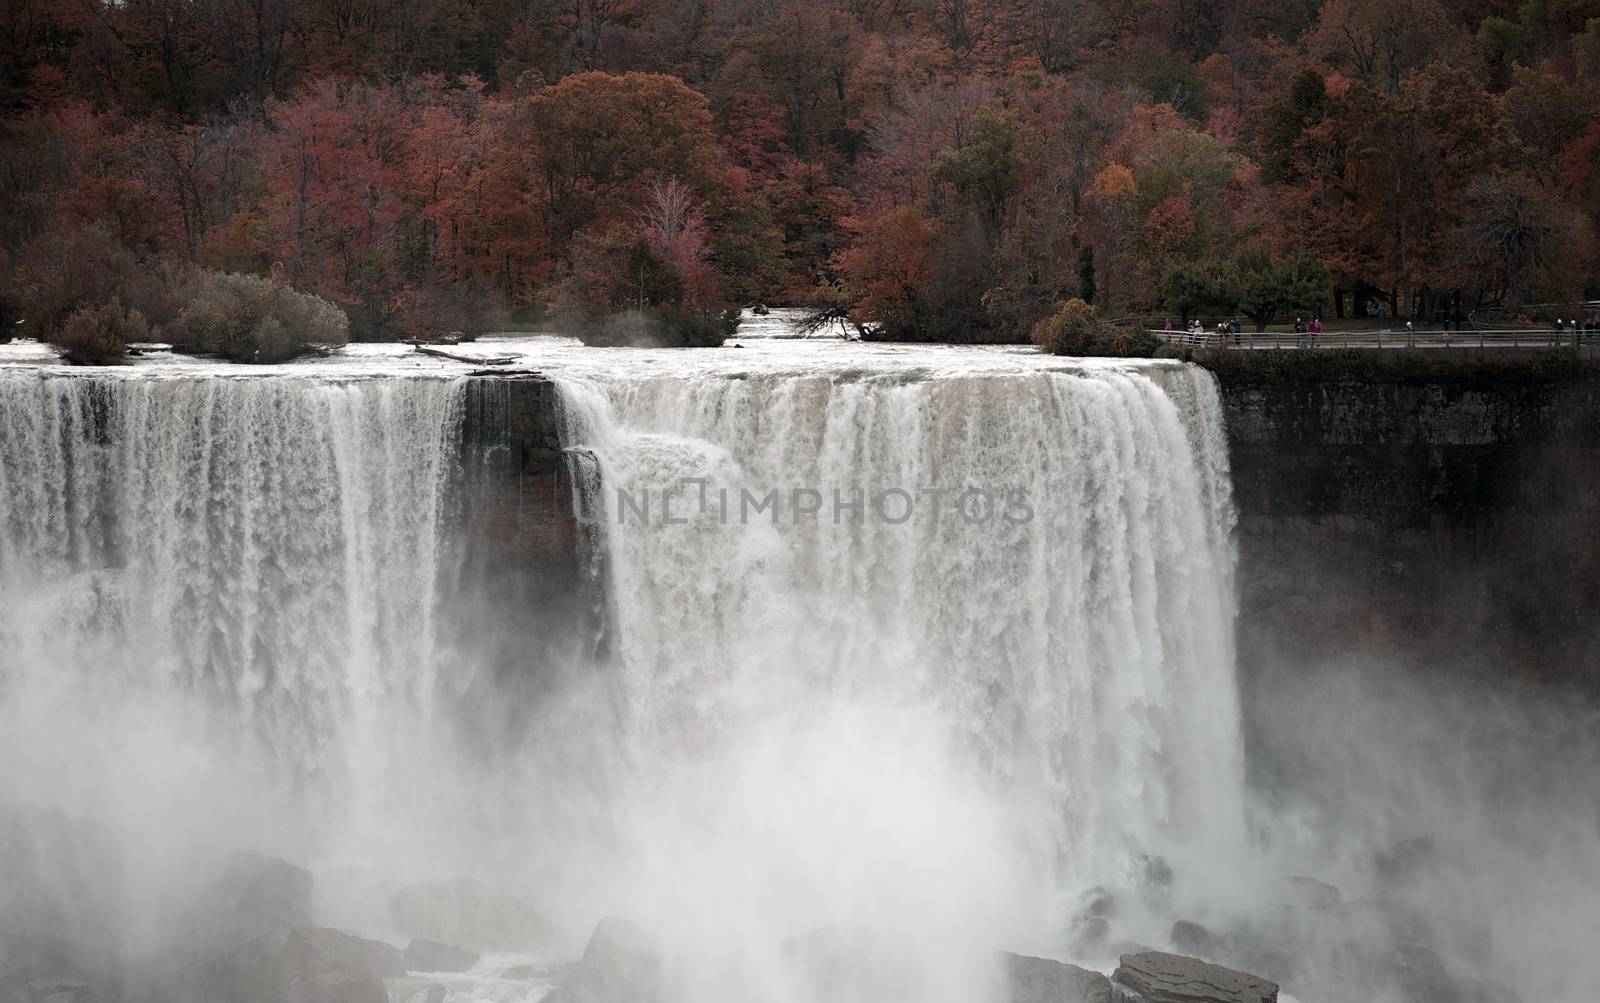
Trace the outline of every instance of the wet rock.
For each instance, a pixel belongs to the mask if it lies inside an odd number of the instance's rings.
[[[405,967],[411,971],[436,972],[464,972],[479,961],[480,955],[476,952],[421,938],[413,938],[404,953]]]
[[[284,1003],[386,1003],[387,997],[382,979],[405,974],[401,952],[390,945],[325,928],[306,928],[292,931],[278,959]]]
[[[448,994],[447,988],[442,984],[425,979],[404,978],[387,980],[386,989],[391,1003],[443,1003]]]
[[[409,938],[420,938],[446,944],[455,944],[478,951],[491,950],[525,951],[550,942],[552,927],[535,909],[515,896],[493,888],[478,879],[462,878],[457,880],[408,886],[393,896],[390,902],[391,916],[397,928]]]
[[[1123,955],[1112,979],[1119,1003],[1277,1003],[1279,989],[1275,983],[1248,973],[1207,963],[1194,958],[1162,952],[1152,951]]]
[[[1141,854],[1134,857],[1134,879],[1141,898],[1146,904],[1154,908],[1163,908],[1170,902],[1175,876],[1168,862],[1162,856]]]
[[[405,975],[401,952],[390,945],[327,928],[300,928],[281,935],[267,935],[199,963],[187,973],[172,997],[194,1003],[386,1003],[385,978]]]
[[[546,998],[546,1003],[656,1003],[663,999],[663,961],[654,943],[635,925],[621,918],[609,917],[599,923],[592,935],[581,960],[561,986]]]
[[[0,1002],[13,1003],[94,1003],[96,996],[90,981],[74,966],[72,950],[69,945],[41,936],[0,929]]]
[[[1379,878],[1390,883],[1405,883],[1428,872],[1438,866],[1438,840],[1432,835],[1421,835],[1400,841],[1378,855],[1373,862]]]
[[[1117,907],[1115,897],[1103,887],[1095,886],[1083,893],[1082,901],[1074,913],[1074,919],[1103,918],[1109,919],[1116,915]]]
[[[1394,988],[1406,999],[1424,1000],[1428,1003],[1520,1003],[1520,997],[1512,990],[1495,982],[1463,976],[1454,972],[1438,952],[1417,943],[1399,943],[1394,945],[1379,966],[1379,984]]]
[[[1003,952],[1001,958],[1009,993],[1009,1003],[1110,1003],[1112,992],[1110,980],[1100,973],[1051,960],[1022,956]]]
[[[1068,938],[1074,954],[1089,954],[1104,946],[1109,938],[1111,931],[1109,922],[1101,917],[1093,917],[1073,924]]]
[[[1343,898],[1338,888],[1314,878],[1303,876],[1292,876],[1282,880],[1273,888],[1274,900],[1280,906],[1298,909],[1326,909],[1339,906]]]
[[[1212,961],[1228,967],[1262,976],[1281,985],[1294,982],[1299,973],[1300,957],[1287,941],[1256,930],[1236,931],[1219,941],[1211,952],[1189,952],[1206,954]]]
[[[1069,945],[1073,954],[1082,955],[1097,953],[1104,947],[1111,933],[1110,920],[1115,917],[1117,910],[1117,900],[1105,888],[1096,886],[1084,892],[1081,902],[1073,914],[1069,930]]]
[[[280,937],[295,929],[312,927],[312,875],[305,868],[253,851],[238,851],[229,856],[217,881],[204,897],[192,922],[195,945],[212,949],[228,948],[264,937]]]
[[[1193,955],[1214,956],[1219,939],[1202,925],[1193,921],[1179,920],[1174,923],[1170,935],[1172,944],[1178,951]]]

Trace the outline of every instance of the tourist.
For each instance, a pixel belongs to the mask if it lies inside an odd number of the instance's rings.
[[[1170,332],[1174,331],[1174,326],[1172,320],[1168,317],[1165,322],[1164,331]]]

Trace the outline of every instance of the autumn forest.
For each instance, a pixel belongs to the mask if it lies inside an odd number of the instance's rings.
[[[1242,314],[1262,320],[1302,308],[1330,318],[1446,316],[1579,302],[1600,284],[1600,3],[1595,0],[52,0],[0,0],[0,337],[41,337],[87,360],[115,359],[127,343],[158,339],[245,360],[287,356],[305,341],[424,339],[565,324],[600,341],[626,339],[641,324],[673,344],[718,343],[744,306],[807,305],[881,339],[1018,342],[1073,299],[1106,317]]]

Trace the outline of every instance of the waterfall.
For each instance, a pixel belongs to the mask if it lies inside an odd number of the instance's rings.
[[[8,782],[28,777],[48,788],[32,795],[77,798],[90,815],[101,811],[157,743],[190,740],[188,758],[225,759],[233,753],[268,768],[260,783],[343,801],[383,787],[391,732],[428,716],[434,693],[435,587],[443,549],[439,515],[453,477],[460,383],[434,379],[156,378],[11,372],[0,376],[0,686],[15,765],[32,758],[34,770],[9,770]],[[65,771],[67,762],[99,755],[95,770]],[[102,789],[48,791],[49,785],[97,782]]]
[[[833,869],[859,867],[876,904],[906,891],[882,876],[905,867],[907,882],[963,883],[952,871],[976,872],[1005,890],[1006,903],[955,891],[965,910],[993,907],[991,929],[1021,929],[1015,902],[1041,896],[1043,912],[1071,908],[1044,892],[1139,879],[1148,867],[1214,861],[1244,844],[1242,753],[1233,661],[1233,515],[1219,398],[1211,376],[1193,366],[1063,368],[900,365],[840,372],[742,370],[709,377],[647,367],[561,375],[571,440],[594,450],[603,486],[593,518],[603,535],[618,644],[626,749],[640,782],[639,843],[664,849],[656,863],[691,873],[695,896],[707,896],[730,867],[753,899],[804,902],[784,922],[825,922],[864,904]],[[742,847],[763,841],[805,877],[769,875]],[[900,912],[874,916],[891,925],[938,904],[911,891]],[[850,834],[858,828],[884,844],[866,848]]]
[[[381,934],[396,886],[471,874],[526,894],[579,946],[599,914],[627,914],[672,943],[700,997],[794,998],[777,945],[817,926],[870,926],[922,964],[919,999],[983,999],[994,947],[1074,957],[1082,894],[1100,885],[1123,897],[1117,934],[1160,942],[1173,914],[1161,904],[1245,843],[1240,727],[1233,670],[1233,517],[1218,392],[1203,369],[1169,363],[1068,364],[1033,354],[910,352],[788,357],[783,347],[747,353],[610,354],[551,348],[540,361],[558,388],[568,480],[592,532],[605,591],[605,643],[559,644],[559,610],[517,611],[501,577],[464,583],[455,534],[514,532],[525,506],[546,506],[511,453],[479,466],[495,496],[475,521],[461,518],[464,383],[422,374],[377,378],[308,369],[240,379],[214,370],[69,374],[14,369],[0,376],[0,802],[35,799],[109,821],[136,870],[128,927],[143,929],[140,904],[172,893],[195,848],[256,847],[316,868],[321,921]],[[545,652],[599,650],[599,664],[560,665],[484,634],[487,624]]]

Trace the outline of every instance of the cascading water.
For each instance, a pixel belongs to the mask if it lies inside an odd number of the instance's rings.
[[[424,734],[434,693],[435,591],[443,544],[439,514],[451,481],[461,384],[437,379],[341,380],[274,378],[67,376],[12,372],[0,376],[0,747],[4,750],[0,795],[58,805],[90,818],[122,817],[181,869],[186,849],[206,844],[208,828],[288,852],[306,853],[309,834],[359,823],[397,779],[390,771],[396,729]]]
[[[683,936],[725,946],[730,930],[774,932],[856,921],[908,932],[904,950],[948,960],[997,935],[1059,955],[1067,946],[1040,933],[1064,926],[1075,892],[1098,882],[1137,885],[1164,862],[1213,863],[1244,845],[1242,758],[1233,665],[1232,508],[1218,398],[1209,375],[1192,367],[1056,369],[1007,365],[1018,357],[979,354],[945,370],[901,364],[841,373],[742,371],[694,377],[642,367],[564,377],[572,439],[596,451],[602,486],[592,512],[606,543],[623,682],[624,731],[637,790],[627,799],[636,849],[660,898],[633,906],[655,924],[684,932],[689,902],[714,898],[716,923]],[[918,992],[959,999],[975,973],[949,969]]]
[[[1171,897],[1204,898],[1216,864],[1245,845],[1241,739],[1233,671],[1232,507],[1217,391],[1203,370],[1172,364],[1068,364],[1030,353],[781,349],[681,355],[541,346],[533,356],[561,388],[568,446],[594,457],[586,504],[603,552],[609,623],[606,664],[518,691],[543,703],[509,710],[469,754],[458,747],[474,651],[461,640],[451,574],[463,383],[422,374],[382,379],[307,370],[242,380],[201,372],[67,376],[22,369],[0,372],[0,792],[110,821],[137,871],[130,915],[179,880],[192,851],[252,845],[314,866],[322,920],[384,935],[386,911],[339,898],[385,900],[399,883],[471,872],[529,894],[563,931],[552,950],[570,952],[604,913],[627,914],[668,941],[695,998],[808,999],[780,945],[816,927],[871,928],[919,971],[910,996],[970,1001],[989,993],[993,948],[1085,957],[1114,947],[1073,927],[1081,892],[1098,883],[1125,895],[1117,935],[1164,937]]]

